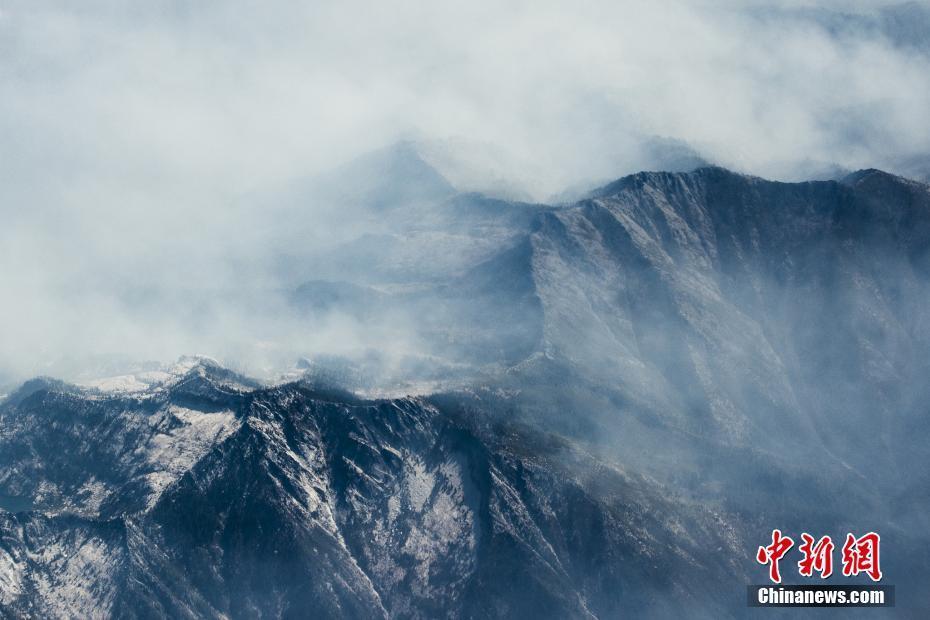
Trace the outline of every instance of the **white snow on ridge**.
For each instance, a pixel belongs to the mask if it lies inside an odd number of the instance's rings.
[[[150,387],[150,384],[143,381],[135,375],[123,375],[91,381],[80,385],[83,387],[89,387],[103,392],[124,393],[131,393],[144,391]]]
[[[221,366],[218,361],[208,356],[202,355],[183,356],[176,362],[170,365],[164,365],[161,369],[140,371],[140,372],[101,378],[75,383],[79,386],[110,394],[136,394],[155,388],[166,386],[180,379],[199,365],[203,364]]]

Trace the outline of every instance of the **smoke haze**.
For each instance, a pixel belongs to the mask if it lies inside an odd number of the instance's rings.
[[[821,170],[878,167],[920,172],[930,149],[930,9],[927,4],[800,2],[779,4],[722,2],[444,3],[154,2],[5,2],[0,4],[0,307],[0,379],[11,381],[46,372],[66,375],[88,364],[62,360],[111,355],[164,360],[195,351],[272,367],[294,354],[367,350],[429,354],[408,318],[387,314],[376,320],[325,313],[309,324],[287,307],[289,290],[314,275],[312,261],[297,279],[280,271],[280,258],[372,232],[363,218],[334,209],[318,181],[363,154],[402,140],[412,141],[455,188],[543,202],[642,169],[666,167],[669,144],[691,161],[705,160],[745,172],[783,179],[817,175]],[[288,195],[299,208],[281,212],[276,196]],[[297,227],[304,235],[302,244],[282,232]],[[393,172],[385,184],[409,183]]]

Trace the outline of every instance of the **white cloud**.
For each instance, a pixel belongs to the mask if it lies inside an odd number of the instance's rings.
[[[541,198],[579,181],[613,177],[637,168],[639,136],[654,134],[686,140],[717,161],[748,171],[770,174],[786,161],[807,159],[857,167],[879,165],[899,155],[930,150],[930,57],[865,19],[832,30],[828,10],[851,11],[847,2],[792,2],[771,10],[764,3],[651,1],[535,2],[300,2],[285,0],[214,2],[72,2],[0,0],[0,283],[6,300],[0,313],[2,358],[21,361],[41,349],[83,348],[108,326],[120,338],[146,339],[151,326],[135,324],[116,301],[130,283],[230,286],[244,276],[225,261],[231,251],[247,251],[250,218],[228,206],[236,195],[324,169],[408,134],[489,143],[512,176]],[[878,4],[862,2],[854,10],[876,12]],[[97,328],[83,338],[80,326]]]

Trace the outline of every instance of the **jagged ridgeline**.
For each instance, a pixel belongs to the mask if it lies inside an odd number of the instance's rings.
[[[331,179],[311,191],[364,224],[322,249],[280,238],[289,307],[309,325],[334,314],[369,324],[410,325],[421,352],[387,361],[373,351],[357,359],[310,356],[285,384],[255,383],[204,359],[117,385],[76,386],[39,379],[10,394],[0,408],[0,607],[9,616],[223,617],[493,617],[744,616],[746,584],[762,580],[754,551],[774,527],[843,537],[846,531],[881,531],[885,580],[898,586],[898,607],[920,615],[930,604],[917,580],[929,564],[930,450],[926,442],[930,337],[930,196],[927,186],[871,169],[823,182],[777,183],[709,167],[686,173],[642,173],[621,179],[568,204],[540,205],[462,193],[407,145],[341,171],[354,182],[351,193]],[[405,186],[364,185],[372,170],[401,171]],[[287,222],[299,221],[302,187],[279,201]],[[390,388],[420,396],[379,400],[360,397]]]
[[[10,616],[235,617],[286,616],[359,617],[615,616],[623,611],[656,609],[666,592],[713,610],[726,603],[703,592],[703,583],[721,580],[737,568],[733,558],[706,555],[697,540],[732,546],[733,529],[712,510],[670,498],[653,482],[601,465],[566,441],[528,429],[483,422],[458,398],[362,401],[344,392],[313,390],[298,382],[261,390],[218,366],[205,363],[133,397],[105,395],[38,381],[15,393],[2,409],[5,506],[0,518],[3,607]]]

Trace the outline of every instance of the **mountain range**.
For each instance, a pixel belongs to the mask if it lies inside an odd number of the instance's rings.
[[[766,579],[754,553],[774,529],[844,538],[846,531],[882,533],[885,581],[898,587],[898,607],[917,616],[930,611],[920,574],[930,563],[930,449],[926,444],[930,335],[930,188],[878,170],[862,170],[835,180],[781,184],[707,165],[688,172],[646,172],[624,177],[567,203],[535,204],[460,191],[408,144],[385,150],[272,198],[274,272],[288,310],[310,328],[340,316],[405,340],[405,353],[367,350],[354,357],[312,354],[280,380],[253,380],[206,357],[117,381],[76,384],[37,378],[14,391],[0,403],[0,609],[8,617],[619,617],[744,617],[746,584]],[[312,244],[301,214],[313,202],[352,222],[343,235]]]

